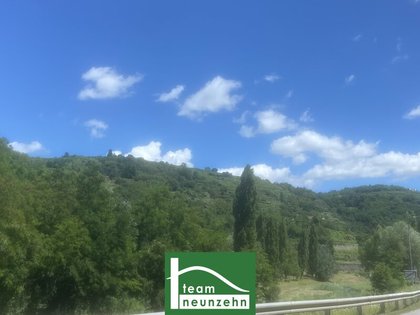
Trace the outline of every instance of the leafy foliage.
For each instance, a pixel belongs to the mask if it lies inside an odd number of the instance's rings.
[[[363,244],[369,232],[380,224],[385,226],[406,218],[407,209],[411,209],[410,218],[420,215],[420,193],[397,187],[380,186],[364,187],[322,194],[284,184],[274,184],[254,177],[248,166],[241,179],[213,169],[201,170],[109,154],[105,157],[80,157],[66,154],[61,158],[44,159],[32,158],[12,151],[6,140],[0,139],[0,314],[97,314],[134,313],[149,309],[161,309],[163,304],[163,255],[165,251],[228,251],[234,248],[257,250],[257,276],[259,301],[269,301],[278,298],[279,290],[276,280],[281,277],[299,276],[305,268],[305,244],[298,246],[299,240],[306,231],[312,217],[320,218],[317,233],[319,253],[325,249],[333,256],[332,243],[352,242],[355,237]],[[374,270],[377,261],[388,260],[387,266],[392,270],[407,267],[408,259],[405,243],[397,240],[390,242],[398,258],[387,257],[385,251],[374,251],[377,242],[383,242],[386,233],[382,230],[375,241],[368,242],[364,247],[364,262],[369,270]],[[417,248],[417,236],[412,231],[413,255],[417,259],[420,252]],[[416,220],[410,220],[411,227],[417,228]]]
[[[379,227],[375,232],[365,243],[360,250],[361,261],[365,269],[372,272],[371,282],[373,287],[379,292],[385,292],[395,290],[403,285],[402,275],[402,271],[406,269],[408,270],[414,268],[419,270],[420,264],[420,234],[416,231],[407,223],[400,221],[385,228]]]
[[[393,292],[399,288],[403,285],[403,280],[400,275],[396,275],[394,271],[387,265],[383,263],[378,263],[373,270],[371,278],[371,282],[372,286],[376,292],[381,293]]]

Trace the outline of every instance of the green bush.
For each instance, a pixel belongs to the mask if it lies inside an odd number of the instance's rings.
[[[320,245],[318,249],[318,262],[315,275],[315,278],[320,281],[327,281],[331,278],[335,271],[335,262],[333,254],[331,250],[328,245]]]
[[[401,275],[396,274],[390,267],[383,263],[380,263],[375,266],[370,280],[373,288],[377,293],[382,293],[393,292],[402,287],[404,282]]]

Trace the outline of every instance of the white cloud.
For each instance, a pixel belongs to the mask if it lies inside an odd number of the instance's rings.
[[[258,134],[269,134],[278,132],[284,130],[291,130],[297,127],[295,122],[286,116],[279,112],[272,109],[263,111],[259,111],[254,114],[254,118],[255,118],[257,122],[257,126],[253,127],[248,125],[241,126],[239,133],[244,137],[250,138]]]
[[[242,173],[244,169],[244,167],[233,167],[229,168],[219,168],[218,171],[220,173],[228,173],[234,176],[241,176]]]
[[[312,187],[313,183],[311,180],[305,180],[302,178],[297,177],[293,175],[288,167],[278,168],[274,168],[266,164],[257,164],[252,166],[255,175],[260,178],[268,180],[273,183],[287,183],[291,184],[295,186]],[[242,174],[244,167],[233,167],[229,168],[222,168],[218,169],[218,173],[222,173],[226,172],[238,177]]]
[[[338,137],[328,137],[320,134],[314,131],[304,130],[293,136],[286,136],[273,141],[271,145],[271,151],[282,156],[292,158],[295,163],[298,164],[305,162],[308,158],[308,154],[312,153],[325,160],[332,161],[347,160],[353,158],[358,158],[371,156],[375,154],[377,144],[366,143],[365,141],[361,140],[356,144],[351,141],[345,141]]]
[[[174,151],[169,151],[162,157],[162,161],[164,161],[170,164],[176,165],[180,165],[184,163],[187,165],[191,167],[192,166],[191,161],[192,157],[192,153],[190,149],[186,148]]]
[[[160,94],[158,99],[156,100],[159,102],[168,102],[177,100],[185,88],[183,85],[178,85],[172,89],[168,92]]]
[[[80,100],[97,99],[106,99],[120,97],[128,95],[131,87],[142,79],[142,75],[131,75],[125,76],[118,73],[111,67],[92,67],[82,75],[82,79],[88,83],[79,93],[78,97]]]
[[[100,138],[104,137],[104,133],[108,126],[105,122],[95,119],[91,119],[87,121],[83,124],[88,128],[89,128],[91,137],[96,138]]]
[[[123,155],[122,151],[118,150],[112,150],[112,155],[116,156],[120,156]]]
[[[310,178],[315,181],[320,181],[336,179],[365,178],[376,178],[394,176],[402,178],[411,177],[420,175],[420,153],[414,154],[406,154],[399,152],[389,151],[391,152],[381,153],[366,157],[353,159],[347,159],[331,163],[327,163],[316,165],[304,174],[304,178]]]
[[[169,151],[162,155],[161,148],[162,144],[157,141],[151,141],[150,143],[144,146],[137,146],[132,148],[130,152],[125,155],[131,155],[138,158],[142,158],[148,161],[156,161],[154,162],[163,161],[175,165],[180,165],[184,163],[188,166],[192,167],[193,166],[191,162],[192,157],[192,153],[190,149],[186,148],[174,151]]]
[[[284,168],[272,168],[272,167],[265,164],[258,164],[252,166],[255,175],[263,179],[266,179],[272,182],[285,182],[290,180],[291,174],[290,169],[286,167]]]
[[[242,96],[233,94],[233,91],[238,89],[241,87],[241,83],[237,81],[224,79],[220,75],[205,84],[206,85],[194,94],[189,96],[182,105],[177,115],[189,117],[193,119],[202,117],[206,113],[215,113],[224,110],[233,110],[237,104],[242,98]]]
[[[349,84],[353,83],[356,78],[357,77],[353,74],[351,74],[345,78],[345,81],[346,85],[351,85]]]
[[[37,141],[33,141],[29,143],[23,143],[14,141],[14,142],[9,143],[9,146],[15,151],[28,154],[29,153],[33,153],[39,151],[44,150],[44,148],[41,143]]]
[[[293,97],[294,91],[293,90],[289,90],[286,95],[285,97],[288,99],[289,99]]]
[[[149,161],[160,161],[162,160],[161,155],[161,143],[156,141],[151,141],[150,143],[144,146],[134,146],[128,154],[138,158],[142,158]]]
[[[274,141],[271,146],[272,152],[287,157],[292,158],[295,163],[301,163],[307,161],[310,154],[316,155],[320,162],[310,167],[306,172],[299,176],[290,176],[297,182],[313,185],[315,183],[330,180],[394,177],[401,178],[406,178],[420,175],[420,152],[416,154],[408,154],[392,151],[381,153],[377,151],[378,143],[368,143],[362,140],[357,143],[337,137],[329,137],[320,134],[314,131],[304,131],[292,136],[283,137]]]
[[[269,74],[264,76],[264,80],[268,82],[273,83],[278,80],[282,78],[281,77],[275,74]]]
[[[407,119],[414,119],[420,117],[420,105],[418,105],[418,106],[410,110],[410,112],[404,116]]]
[[[299,120],[305,123],[311,122],[315,121],[314,120],[310,113],[309,109],[305,111],[304,111],[300,117]]]
[[[272,152],[291,159],[298,164],[308,160],[312,154],[316,156],[315,163],[309,164],[308,168],[299,174],[295,174],[290,167],[274,168],[265,164],[258,164],[253,166],[255,175],[261,178],[270,180],[272,182],[286,182],[295,186],[300,186],[312,188],[324,181],[337,180],[384,178],[391,178],[403,180],[420,175],[420,152],[413,154],[408,154],[394,151],[378,152],[378,143],[368,143],[362,140],[357,143],[337,137],[329,137],[313,131],[302,131],[294,135],[280,138],[272,142]],[[243,167],[233,167],[231,168],[219,169],[219,172],[228,172],[237,176],[241,175]],[[302,169],[301,165],[298,169]]]
[[[259,133],[268,134],[277,132],[286,129],[292,129],[296,127],[296,124],[290,119],[281,113],[274,110],[268,110],[264,111],[260,111],[255,114],[255,118],[257,119],[258,124],[258,128],[257,132]]]

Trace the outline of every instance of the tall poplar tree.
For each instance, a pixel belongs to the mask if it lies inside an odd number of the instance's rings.
[[[255,224],[256,196],[257,196],[253,171],[249,165],[247,165],[242,174],[240,183],[236,189],[233,204],[234,227],[233,240],[233,246],[235,251],[240,251],[246,249],[254,249],[256,239]]]
[[[298,262],[300,270],[300,277],[302,278],[304,273],[307,268],[308,262],[308,241],[307,232],[303,231],[300,239],[298,245]]]
[[[265,231],[266,223],[264,218],[262,214],[260,214],[257,219],[256,222],[256,233],[257,241],[260,242],[262,247],[265,248]]]
[[[279,223],[278,234],[279,255],[280,264],[284,265],[286,260],[288,244],[288,236],[287,227],[285,223],[284,219]]]
[[[317,228],[318,222],[317,218],[314,218],[311,223],[310,228],[309,236],[308,253],[308,271],[311,276],[313,276],[317,273],[318,263],[318,251],[319,247],[318,234]]]
[[[273,267],[279,266],[278,265],[279,259],[279,250],[277,225],[275,221],[271,219],[267,221],[266,228],[265,246],[265,250],[268,256],[269,260]]]

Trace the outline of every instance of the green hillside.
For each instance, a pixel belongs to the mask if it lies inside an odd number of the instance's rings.
[[[109,154],[107,157],[80,157],[67,154],[60,158],[45,159],[28,157],[10,150],[6,140],[0,140],[0,313],[5,314],[98,313],[105,314],[130,312],[145,309],[160,309],[163,299],[163,255],[166,250],[193,251],[232,251],[232,233],[233,227],[232,204],[239,178],[210,169],[201,170]],[[284,184],[274,184],[256,178],[257,200],[257,215],[286,224],[291,249],[297,247],[299,238],[313,217],[319,218],[325,235],[319,237],[330,238],[333,244],[344,249],[336,253],[341,263],[354,260],[357,240],[361,241],[379,225],[385,226],[420,214],[420,194],[400,187],[378,186],[361,187],[321,194]],[[296,255],[296,248],[289,254]]]

